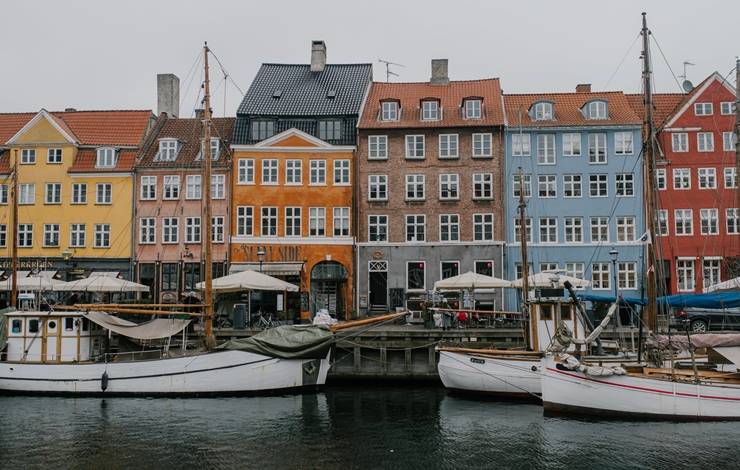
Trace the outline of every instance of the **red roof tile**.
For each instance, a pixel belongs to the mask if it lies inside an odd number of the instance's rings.
[[[68,127],[79,141],[81,145],[91,145],[130,146],[135,147],[140,145],[148,129],[150,121],[153,117],[151,111],[127,111],[89,111],[57,112],[51,113],[65,122]]]
[[[80,149],[77,153],[74,163],[68,170],[69,173],[92,173],[103,172],[107,173],[114,172],[132,172],[138,151],[134,149],[123,149],[118,152],[116,164],[114,168],[96,168],[97,149]]]
[[[659,129],[673,113],[684,101],[687,95],[680,93],[661,93],[657,94],[653,94],[653,117],[654,125]],[[627,94],[627,98],[631,106],[635,112],[642,119],[644,119],[645,110],[644,105],[644,98],[643,94]]]
[[[625,94],[621,92],[602,92],[576,93],[513,94],[504,96],[506,110],[509,126],[514,127],[520,125],[520,115],[522,126],[550,127],[567,126],[640,125],[641,119],[635,112],[628,101]],[[603,100],[608,102],[608,120],[597,120],[587,119],[581,111],[582,107],[588,102],[594,100]],[[554,103],[554,120],[548,121],[536,121],[530,118],[529,111],[533,104],[542,101],[546,101]]]
[[[427,82],[411,83],[391,83],[373,82],[358,127],[363,128],[403,128],[491,126],[500,126],[504,125],[500,83],[498,78],[466,81],[452,81],[445,85],[431,84]],[[464,99],[472,97],[483,98],[483,120],[463,119],[461,109]],[[421,121],[420,116],[421,101],[427,98],[439,100],[442,111],[442,119],[435,121]],[[381,102],[388,100],[399,100],[402,111],[399,121],[380,121],[378,117],[380,112]]]
[[[36,113],[8,113],[4,114],[0,114],[0,145],[4,145],[9,140],[29,121],[34,117]]]

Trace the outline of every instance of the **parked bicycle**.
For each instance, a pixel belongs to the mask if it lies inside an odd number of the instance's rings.
[[[274,318],[272,313],[266,313],[258,311],[252,320],[252,327],[259,329],[266,329],[282,325],[281,322]]]

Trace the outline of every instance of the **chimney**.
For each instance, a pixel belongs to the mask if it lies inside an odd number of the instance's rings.
[[[158,115],[165,113],[170,117],[177,118],[179,114],[179,106],[180,96],[179,98],[180,87],[179,78],[173,74],[157,74],[157,103]]]
[[[591,93],[591,86],[590,82],[585,84],[578,84],[576,87],[576,92],[579,93]]]
[[[326,46],[324,41],[320,40],[312,40],[310,72],[321,72],[325,69],[326,63]]]
[[[449,84],[448,69],[448,59],[432,59],[431,64],[431,74],[430,83],[436,85],[445,85]]]
[[[67,108],[65,108],[64,112],[76,112],[77,110],[75,108],[69,107]]]

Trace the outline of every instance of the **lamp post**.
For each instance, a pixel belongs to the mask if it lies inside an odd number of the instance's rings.
[[[612,263],[613,277],[615,302],[617,302],[617,313],[616,317],[617,321],[617,326],[621,327],[622,325],[620,312],[619,311],[618,286],[617,263],[618,256],[619,252],[613,246],[609,253],[610,257],[611,255]]]
[[[265,249],[262,246],[258,247],[257,254],[259,262],[259,272],[262,273],[262,269],[264,260],[266,253]]]

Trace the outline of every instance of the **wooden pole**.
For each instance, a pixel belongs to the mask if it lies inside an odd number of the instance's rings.
[[[181,315],[195,317],[199,317],[203,316],[202,314],[189,312],[177,311],[170,311],[129,308],[110,308],[88,307],[77,305],[73,305],[71,306],[55,306],[54,310],[71,311],[100,311],[124,314],[151,315]]]
[[[212,348],[216,343],[213,331],[213,319],[212,268],[211,239],[212,228],[211,223],[211,129],[211,114],[209,68],[208,61],[209,49],[206,42],[203,49],[204,57],[204,110],[202,123],[203,129],[203,141],[202,145],[203,161],[203,185],[202,220],[201,225],[204,229],[202,248],[204,264],[204,302],[205,306],[204,331],[207,348]]]
[[[738,178],[740,178],[740,57],[736,61],[736,88],[735,111],[736,120],[735,127],[735,140],[736,172],[735,179],[736,185],[737,200],[736,211],[736,217],[740,216],[740,186],[738,186]]]
[[[18,266],[17,254],[18,232],[18,206],[17,202],[18,192],[18,180],[17,176],[18,164],[18,150],[14,148],[14,158],[12,175],[13,175],[11,195],[12,195],[12,221],[10,225],[12,229],[10,234],[11,240],[11,277],[10,307],[17,308],[17,270]]]
[[[373,324],[401,317],[409,313],[406,311],[390,314],[368,318],[360,320],[351,321],[340,323],[335,324],[330,327],[332,332],[354,327]]]
[[[527,239],[529,235],[526,223],[526,206],[524,176],[520,166],[518,175],[520,187],[519,205],[520,241],[522,264],[522,313],[528,320],[528,328],[525,329],[525,342],[531,348],[536,351],[538,350],[538,345],[531,340],[536,337],[536,331],[537,325],[530,313],[529,304],[529,288],[528,277],[529,275],[528,262]],[[520,127],[520,135],[521,133],[521,125]]]

